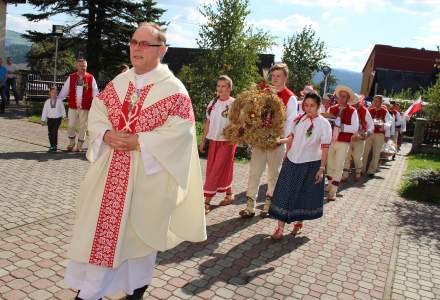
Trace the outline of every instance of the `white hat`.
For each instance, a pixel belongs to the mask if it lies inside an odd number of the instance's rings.
[[[390,100],[390,98],[387,98],[383,97],[383,104],[386,105],[391,105]]]
[[[353,90],[347,86],[342,85],[338,85],[335,90],[335,95],[339,97],[340,92],[345,92],[349,95],[349,99],[346,101],[348,102],[352,101],[355,97]]]
[[[356,93],[354,93],[354,98],[348,102],[351,105],[356,105],[363,97],[364,99],[364,96]]]

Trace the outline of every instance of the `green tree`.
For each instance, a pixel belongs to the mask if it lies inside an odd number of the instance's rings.
[[[53,42],[49,41],[34,43],[31,48],[27,54],[27,58],[28,64],[31,68],[31,71],[44,74],[53,74],[54,66],[54,58],[51,54],[55,52],[55,47]],[[65,49],[58,52],[57,67],[57,75],[63,75],[72,72],[75,68],[76,61],[75,56],[72,50],[68,49]]]
[[[60,40],[60,48],[70,48],[74,49],[75,54],[84,53],[88,61],[88,69],[97,77],[104,79],[113,78],[120,64],[128,61],[128,42],[138,23],[145,22],[153,22],[164,24],[160,19],[165,11],[157,7],[157,2],[152,0],[135,1],[123,0],[118,1],[114,0],[64,0],[60,1],[50,0],[32,0],[28,2],[36,7],[40,13],[24,14],[29,21],[39,21],[58,14],[66,14],[72,17],[73,21],[66,26],[67,36]],[[45,34],[34,31],[28,31],[25,37],[35,43],[51,40],[51,34]]]
[[[332,92],[336,88],[338,81],[338,80],[334,75],[330,74],[328,75],[327,84],[327,92]],[[325,81],[325,76],[318,85],[317,88],[318,92],[319,90],[320,95],[322,95],[324,89]]]
[[[440,73],[437,77],[436,83],[434,85],[427,89],[426,96],[426,101],[428,101],[429,105],[425,106],[422,108],[425,112],[425,116],[429,119],[435,121],[440,121]]]
[[[290,70],[288,84],[289,88],[296,92],[301,91],[306,84],[313,81],[312,80],[313,73],[321,69],[324,64],[324,61],[328,56],[324,42],[317,38],[315,31],[309,26],[304,27],[300,33],[294,34],[285,41],[283,50],[282,61],[287,64]]]
[[[190,69],[185,70],[185,77],[181,77],[185,83],[191,77],[191,84],[189,89],[195,109],[197,117],[201,117],[207,104],[215,94],[215,79],[222,74],[226,74],[232,78],[234,85],[233,93],[237,94],[261,78],[258,72],[259,54],[264,52],[273,45],[273,37],[266,32],[254,30],[251,26],[246,24],[246,19],[250,13],[249,6],[249,0],[217,0],[209,5],[203,5],[199,10],[208,22],[200,27],[197,43],[200,48],[205,50],[204,55],[198,57]]]

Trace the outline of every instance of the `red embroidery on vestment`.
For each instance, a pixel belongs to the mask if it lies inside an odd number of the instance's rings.
[[[114,151],[107,176],[94,238],[90,256],[89,263],[105,267],[112,268],[119,235],[120,226],[123,214],[130,172],[130,163],[131,157],[130,152],[118,151]],[[164,124],[169,116],[177,116],[194,122],[194,116],[191,101],[187,95],[179,93],[170,96],[142,109],[143,102],[151,89],[152,85],[147,86],[142,89],[139,94],[139,100],[132,110],[132,117],[128,121],[128,114],[130,98],[135,91],[135,87],[130,83],[123,103],[120,101],[112,82],[97,97],[104,102],[108,112],[108,117],[112,125],[115,130],[127,130],[134,133],[150,131]]]

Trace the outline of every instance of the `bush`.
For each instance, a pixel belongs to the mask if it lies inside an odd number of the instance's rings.
[[[415,169],[405,176],[405,180],[403,184],[400,192],[401,196],[406,198],[418,200],[440,204],[440,170],[429,169]]]

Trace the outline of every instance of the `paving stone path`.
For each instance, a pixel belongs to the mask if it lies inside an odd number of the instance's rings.
[[[410,201],[400,198],[397,192],[405,166],[405,156],[398,156],[395,162],[385,162],[376,178],[345,186],[336,202],[326,204],[323,218],[305,223],[304,234],[297,238],[287,237],[280,242],[271,242],[270,235],[274,228],[274,220],[256,218],[248,220],[239,219],[238,212],[244,207],[248,165],[236,163],[234,189],[237,194],[236,204],[215,208],[208,216],[208,241],[199,244],[184,243],[159,255],[153,281],[144,299],[440,299],[440,207]],[[66,288],[63,282],[66,248],[70,238],[79,183],[89,166],[83,154],[62,152],[55,154],[47,154],[47,129],[18,116],[21,109],[0,118],[0,299],[73,299],[75,292]],[[67,141],[65,131],[60,131],[60,147],[65,148]],[[124,295],[115,295],[112,299],[119,299]],[[260,194],[264,193],[265,186],[261,187]],[[213,203],[221,200],[218,196]]]

